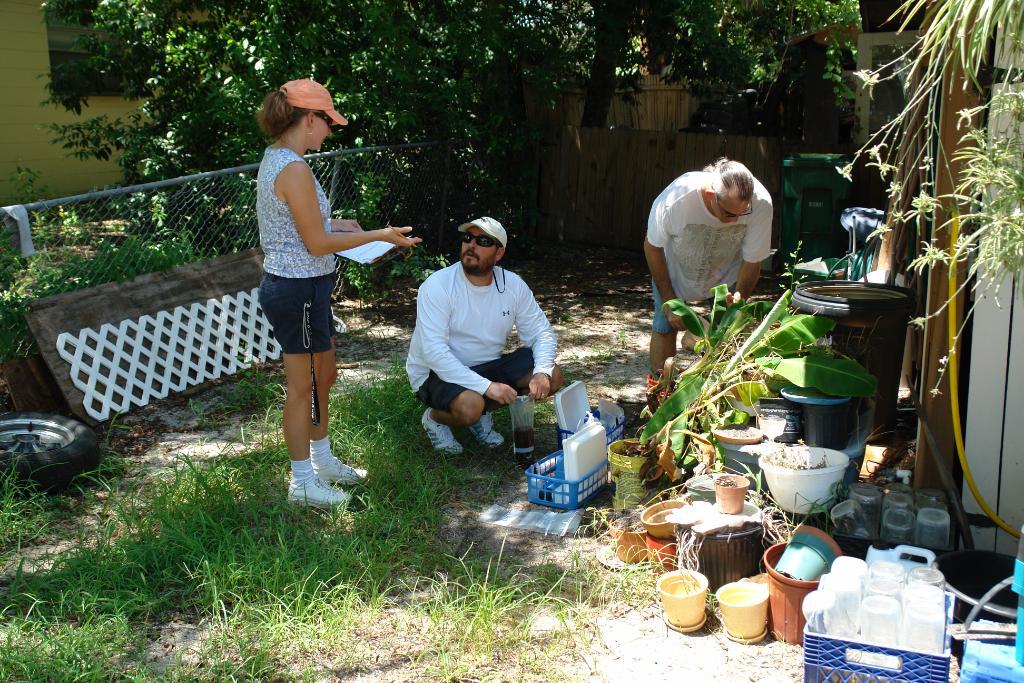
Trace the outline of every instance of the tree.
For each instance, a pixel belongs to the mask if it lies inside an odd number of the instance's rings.
[[[530,168],[522,83],[528,77],[550,96],[579,55],[563,46],[578,44],[583,25],[574,13],[583,5],[522,0],[515,2],[356,0],[342,8],[334,4],[278,0],[264,2],[178,0],[54,0],[46,6],[51,19],[94,27],[100,32],[81,41],[89,57],[54,68],[49,86],[52,101],[79,112],[101,79],[117,78],[125,97],[144,98],[139,114],[119,121],[102,117],[54,128],[59,141],[79,156],[109,157],[117,153],[129,183],[256,161],[264,144],[253,116],[266,92],[291,79],[310,76],[327,85],[351,123],[337,135],[344,146],[452,138],[473,140],[482,172],[479,177],[507,202],[523,204],[513,198]]]
[[[588,26],[593,37],[592,56],[584,80],[586,88],[582,126],[604,126],[616,88],[630,88],[642,73],[657,73],[670,81],[683,82],[692,90],[708,92],[770,85],[777,77],[791,36],[837,24],[859,23],[858,3],[854,0],[785,0],[776,7],[756,0],[594,0]]]

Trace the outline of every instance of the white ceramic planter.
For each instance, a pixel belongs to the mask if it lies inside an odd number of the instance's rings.
[[[811,460],[818,463],[824,456],[826,467],[808,470],[798,470],[774,466],[765,462],[765,457],[760,457],[758,462],[773,498],[782,509],[793,513],[806,514],[817,504],[826,508],[832,499],[832,487],[838,482],[842,480],[849,463],[847,455],[840,451],[817,447],[808,447],[811,452]]]

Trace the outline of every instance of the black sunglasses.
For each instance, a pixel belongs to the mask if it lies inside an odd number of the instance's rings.
[[[484,235],[475,235],[467,232],[462,234],[461,240],[465,245],[475,241],[478,246],[486,248],[494,246],[498,244],[497,240]]]
[[[745,211],[738,213],[733,213],[725,209],[722,205],[716,193],[715,199],[718,206],[724,217],[729,219],[742,217],[752,214],[752,202],[750,203]]]
[[[323,112],[316,112],[312,112],[316,117],[321,119],[327,124],[328,128],[333,129],[335,123],[330,116]]]

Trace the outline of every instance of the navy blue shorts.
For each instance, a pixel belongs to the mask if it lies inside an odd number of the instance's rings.
[[[528,374],[532,374],[534,363],[532,349],[524,346],[510,353],[504,354],[499,358],[469,368],[489,380],[515,387],[518,380]],[[459,394],[469,389],[462,386],[441,380],[437,374],[430,370],[428,377],[416,392],[416,396],[426,405],[435,409],[447,411],[451,403]]]
[[[259,289],[259,304],[272,327],[274,336],[286,354],[317,353],[330,350],[335,332],[331,303],[331,295],[334,289],[335,273],[309,278],[290,278],[264,273]],[[309,335],[305,334],[304,318],[308,315]]]

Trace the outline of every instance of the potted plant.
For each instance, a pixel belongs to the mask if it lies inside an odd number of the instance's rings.
[[[651,416],[639,440],[659,453],[657,474],[664,474],[673,479],[693,470],[701,463],[710,471],[720,458],[720,447],[712,433],[714,429],[733,424],[745,424],[750,416],[746,411],[735,408],[729,399],[752,407],[759,398],[774,395],[781,386],[794,385],[852,397],[873,395],[877,382],[859,363],[814,343],[832,330],[836,322],[828,318],[790,312],[792,292],[788,290],[775,302],[760,301],[726,305],[727,286],[721,285],[712,289],[713,303],[707,327],[684,301],[672,300],[664,305],[682,318],[688,330],[699,338],[694,349],[702,354],[699,360],[678,375],[672,393]],[[667,463],[666,450],[676,459],[674,464]]]
[[[766,444],[758,462],[773,498],[780,508],[792,513],[806,514],[820,506],[826,505],[834,497],[836,485],[842,480],[849,464],[849,459],[843,452],[825,448],[796,445],[773,444]]]
[[[716,503],[719,512],[726,514],[740,514],[743,510],[745,498],[751,484],[747,477],[736,474],[719,474],[714,477]]]
[[[613,541],[616,556],[624,563],[636,563],[648,559],[648,551],[646,539],[646,530],[641,520],[639,511],[633,510],[625,514],[620,513],[609,522],[609,534]]]

